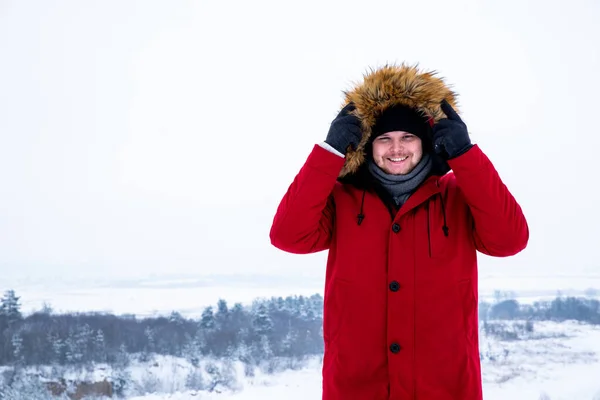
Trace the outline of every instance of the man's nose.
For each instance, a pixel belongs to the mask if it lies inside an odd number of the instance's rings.
[[[397,139],[392,141],[392,149],[395,150],[401,150],[404,148],[404,144],[401,140]]]

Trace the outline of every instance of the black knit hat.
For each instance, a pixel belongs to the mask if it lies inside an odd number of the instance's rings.
[[[375,124],[372,129],[372,133],[371,140],[387,132],[396,131],[404,131],[415,135],[423,141],[430,141],[431,129],[431,125],[428,118],[422,115],[414,109],[403,105],[396,105],[386,109],[376,120]]]

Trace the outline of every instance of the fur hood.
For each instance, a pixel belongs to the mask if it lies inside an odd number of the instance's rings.
[[[440,106],[441,100],[446,99],[453,108],[458,111],[456,107],[456,95],[435,72],[422,71],[416,66],[408,66],[403,64],[399,66],[388,65],[376,70],[372,70],[364,76],[363,82],[357,85],[353,89],[344,92],[345,96],[344,106],[351,102],[355,104],[356,108],[352,113],[361,120],[362,130],[362,139],[356,151],[350,150],[346,155],[345,165],[340,173],[340,177],[356,173],[365,161],[366,157],[365,147],[369,141],[375,121],[386,108],[400,104],[414,108],[425,116],[431,118],[434,123],[446,117]]]

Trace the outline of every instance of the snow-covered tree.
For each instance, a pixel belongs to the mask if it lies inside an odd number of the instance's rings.
[[[290,329],[281,342],[281,355],[290,357],[294,355],[294,349],[296,344],[298,340],[298,333],[290,327]]]
[[[237,385],[236,374],[235,369],[232,363],[228,361],[224,361],[219,368],[219,366],[213,362],[208,362],[205,367],[205,370],[209,377],[209,381],[206,385],[206,391],[212,392],[219,387],[234,389]]]
[[[267,335],[271,333],[273,329],[273,322],[270,317],[267,308],[264,303],[259,305],[255,315],[253,319],[253,326],[258,335]]]
[[[88,324],[81,325],[83,326],[78,326],[70,332],[69,336],[65,342],[66,348],[66,358],[68,363],[80,363],[89,360],[95,339],[95,334]]]
[[[215,318],[212,305],[208,307],[206,307],[201,316],[200,325],[203,329],[214,329],[216,326],[215,322]]]
[[[205,383],[202,374],[202,370],[195,368],[187,374],[185,386],[188,390],[205,390]]]
[[[219,299],[218,303],[217,304],[217,311],[216,316],[221,318],[225,317],[228,313],[228,309],[227,302],[223,299]]]
[[[0,301],[0,314],[6,317],[8,321],[9,325],[17,321],[23,319],[20,311],[21,304],[19,303],[20,297],[17,297],[14,290],[7,290],[4,295]]]
[[[131,360],[126,347],[125,344],[121,344],[116,355],[114,365],[119,369],[125,369],[125,367],[129,366]]]
[[[76,338],[72,331],[66,339],[64,344],[65,346],[65,356],[66,362],[71,364],[80,362],[83,358],[83,354],[78,347]]]
[[[42,308],[39,312],[43,314],[50,315],[54,313],[54,311],[50,303],[46,302],[44,302],[42,306]]]
[[[12,337],[11,342],[13,349],[13,354],[15,361],[16,364],[21,365],[24,363],[23,344],[23,339],[19,332],[15,332]]]
[[[38,376],[32,375],[27,375],[24,373],[19,373],[14,378],[12,384],[8,387],[0,388],[0,400],[70,400],[66,393],[63,393],[59,395],[53,395],[39,378]]]
[[[252,325],[254,326],[254,330],[260,335],[267,335],[273,331],[273,321],[272,321],[266,306],[264,304],[260,304],[252,321]]]
[[[235,303],[231,310],[231,313],[234,314],[239,314],[243,313],[243,306],[242,304],[238,302],[239,303]]]
[[[180,313],[176,311],[172,311],[169,317],[169,322],[180,324],[181,323],[185,320],[181,313]]]
[[[265,335],[262,335],[260,341],[258,348],[260,353],[261,354],[263,359],[267,360],[273,357],[273,354],[272,347],[268,339]]]
[[[146,352],[150,353],[154,352],[156,351],[156,347],[155,334],[152,328],[148,326],[145,329],[144,334],[146,338],[147,342]]]
[[[64,343],[55,331],[52,330],[47,333],[46,338],[48,344],[51,348],[51,358],[50,362],[57,364],[62,364],[63,360],[63,353]]]
[[[202,353],[202,342],[199,337],[197,337],[185,345],[182,350],[182,356],[188,360],[194,367],[199,367],[200,360]]]
[[[102,330],[98,329],[95,336],[94,341],[94,346],[95,359],[100,362],[106,362],[106,345],[105,338],[104,334]]]

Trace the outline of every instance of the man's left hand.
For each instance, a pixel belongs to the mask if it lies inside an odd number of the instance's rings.
[[[441,108],[448,118],[441,119],[438,123],[433,126],[433,139],[434,149],[436,153],[446,160],[455,158],[463,154],[473,146],[470,139],[466,125],[460,117],[447,101],[443,100],[441,104]]]

